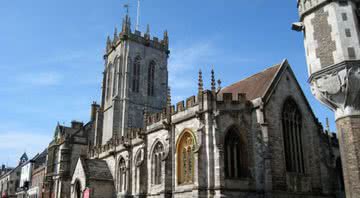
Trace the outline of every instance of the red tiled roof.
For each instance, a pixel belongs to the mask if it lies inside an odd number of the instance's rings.
[[[241,93],[245,93],[248,100],[251,100],[264,96],[265,93],[273,80],[274,79],[277,72],[281,67],[282,64],[278,64],[276,65],[271,67],[263,71],[253,75],[247,78],[237,82],[233,84],[223,88],[220,93],[231,93],[234,95],[233,96],[238,94]]]

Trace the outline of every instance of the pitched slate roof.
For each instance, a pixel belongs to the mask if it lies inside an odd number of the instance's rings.
[[[96,159],[84,159],[80,158],[82,162],[83,167],[85,172],[86,178],[90,180],[102,180],[113,181],[113,178],[109,168],[107,164],[104,160]]]
[[[273,81],[273,80],[283,64],[281,63],[282,64],[277,64],[269,68],[268,68],[261,72],[255,74],[245,79],[239,81],[235,83],[223,88],[220,92],[221,93],[232,93],[233,95],[234,96],[240,93],[245,93],[248,100],[252,100],[261,97],[263,97]]]

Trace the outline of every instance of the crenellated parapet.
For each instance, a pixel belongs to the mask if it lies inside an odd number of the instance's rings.
[[[97,155],[108,152],[112,152],[116,150],[117,146],[118,147],[126,148],[130,146],[132,141],[136,139],[143,139],[144,133],[144,129],[140,128],[128,128],[127,131],[126,136],[113,136],[110,140],[105,143],[107,144],[100,145],[96,145],[89,149],[89,154],[90,158],[96,157]]]
[[[107,37],[105,57],[106,56],[108,56],[112,51],[116,49],[118,45],[125,41],[131,41],[142,44],[142,45],[146,46],[160,50],[167,52],[165,53],[170,53],[169,50],[169,41],[168,32],[164,31],[163,37],[164,38],[160,39],[157,37],[151,37],[149,24],[147,27],[147,32],[143,33],[137,30],[133,31],[131,30],[131,26],[130,19],[127,15],[123,21],[122,27],[122,31],[119,33],[117,33],[117,29],[115,28],[114,34],[113,38]]]
[[[300,17],[301,18],[308,13],[309,13],[325,4],[332,1],[333,0],[297,0],[297,4],[298,10]]]

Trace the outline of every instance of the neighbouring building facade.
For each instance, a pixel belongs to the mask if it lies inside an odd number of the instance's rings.
[[[44,185],[46,165],[47,151],[47,149],[33,158],[32,163],[32,167],[31,180],[28,191],[27,192],[27,197],[30,198],[41,198],[45,197],[44,194]]]
[[[53,141],[49,145],[47,150],[46,173],[46,177],[44,183],[44,197],[48,197],[51,198],[56,197],[58,198],[67,197],[70,193],[71,176],[75,168],[77,161],[80,156],[86,156],[88,152],[90,146],[93,142],[94,133],[93,124],[93,120],[84,125],[82,122],[72,121],[71,127],[63,126],[59,124],[57,126],[54,133],[54,137]],[[97,108],[98,104],[93,104],[91,108]]]
[[[105,64],[101,104],[93,117],[94,144],[87,154],[78,158],[71,180],[70,189],[62,197],[80,198],[86,194],[96,198],[107,197],[259,197],[267,196],[278,197],[331,197],[342,193],[336,172],[336,157],[337,149],[336,138],[324,132],[303,93],[289,64],[286,60],[252,76],[224,88],[220,87],[220,80],[217,87],[213,71],[211,75],[211,87],[208,91],[203,88],[202,72],[199,73],[198,94],[172,106],[168,85],[167,66],[169,39],[166,30],[161,40],[156,37],[151,38],[149,29],[143,34],[138,31],[131,31],[130,18],[126,16],[120,33],[115,32],[113,39],[108,38],[105,57]]]
[[[22,167],[28,162],[28,158],[25,152],[20,158],[19,161],[18,166],[6,172],[6,168],[4,166],[4,171],[2,175],[0,175],[0,188],[1,196],[2,198],[6,198],[17,197],[16,193],[18,190],[20,186],[20,180]]]
[[[334,111],[335,115],[342,159],[346,193],[346,197],[351,198],[355,198],[360,197],[360,110],[360,28],[359,23],[360,15],[359,11],[360,7],[360,0],[297,0],[297,4],[300,21],[293,24],[293,29],[304,33],[304,43],[309,73],[309,80],[313,95],[322,103]]]

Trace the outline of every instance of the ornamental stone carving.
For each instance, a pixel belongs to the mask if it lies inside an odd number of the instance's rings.
[[[325,72],[322,72],[319,74],[310,78],[311,82],[312,92],[316,98],[326,105],[334,111],[337,119],[345,116],[356,115],[360,115],[360,62],[356,63],[347,63],[339,68],[333,68]]]

